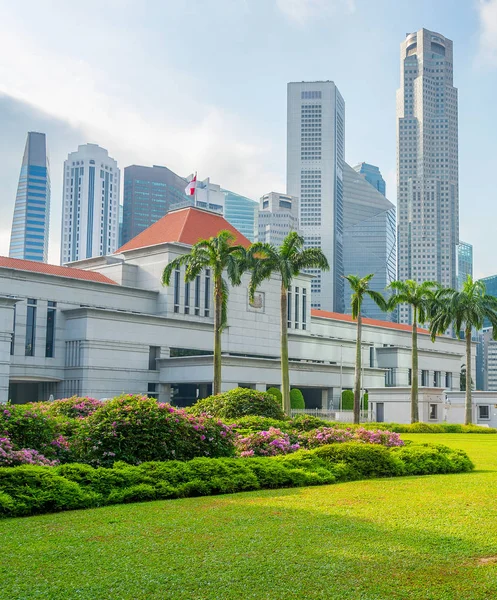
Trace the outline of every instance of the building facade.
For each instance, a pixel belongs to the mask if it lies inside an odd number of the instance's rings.
[[[27,138],[20,174],[15,204],[11,233],[9,256],[15,258],[46,262],[48,258],[49,226],[50,222],[50,196],[51,192],[48,156],[45,133],[29,132]]]
[[[298,200],[296,197],[278,193],[272,192],[261,197],[259,206],[258,217],[258,222],[257,241],[271,244],[278,247],[282,245],[283,241],[290,231],[299,231],[299,224],[298,217],[299,211]]]
[[[457,288],[457,247],[459,240],[458,138],[458,107],[457,90],[453,85],[453,42],[437,33],[423,29],[415,33],[408,34],[401,46],[401,86],[397,93],[397,170],[398,226],[398,277],[402,280],[413,279],[419,282],[430,280],[437,281],[445,287]],[[410,313],[407,307],[401,307],[399,314],[402,322],[410,321]]]
[[[345,163],[343,173],[343,239],[344,273],[363,277],[371,273],[375,274],[370,283],[370,288],[388,296],[387,286],[396,279],[396,216],[395,206],[390,202],[355,170]],[[364,315],[373,318],[391,320],[394,313],[384,313],[371,298],[366,297],[361,308]],[[345,281],[344,296],[345,313],[351,313],[350,298],[351,292],[349,284]]]
[[[381,174],[379,167],[363,162],[362,162],[352,167],[356,172],[360,174],[378,191],[383,195],[386,196],[386,184]]]
[[[185,190],[187,180],[165,167],[155,165],[151,167],[133,165],[124,168],[123,215],[123,222],[122,245],[127,242],[164,216],[170,209],[186,201]]]
[[[343,273],[343,183],[345,124],[345,103],[333,81],[288,83],[287,123],[287,193],[299,199],[299,226],[307,247],[318,247],[322,249],[331,267],[327,273],[316,269],[309,271],[313,276],[313,307],[340,312],[344,311],[343,292],[344,288]]]
[[[227,221],[229,222],[248,239],[253,242],[258,229],[257,225],[259,204],[255,201],[251,199],[227,190],[222,190],[225,196],[224,209],[224,215]]]
[[[108,155],[108,151],[95,144],[79,145],[77,152],[70,153],[64,163],[61,242],[61,264],[97,256],[112,254],[119,247],[119,228],[120,172],[116,161]]]
[[[0,297],[0,402],[23,402],[78,395],[108,398],[124,392],[151,394],[163,401],[172,400],[183,406],[211,393],[213,377],[213,276],[208,268],[191,283],[185,283],[183,268],[176,272],[169,288],[161,285],[161,275],[166,263],[186,253],[201,237],[210,237],[227,228],[235,237],[235,243],[247,246],[251,243],[219,215],[191,207],[173,211],[110,256],[87,259],[64,267],[0,257],[0,282],[9,295]],[[303,273],[294,279],[289,295],[289,348],[291,385],[302,389],[308,407],[338,407],[341,390],[354,386],[356,324],[349,315],[311,309],[311,277]],[[222,334],[223,362],[223,391],[240,386],[263,390],[280,383],[280,281],[276,276],[263,283],[250,303],[248,292],[249,274],[244,275],[242,285],[229,289],[228,324]],[[363,387],[408,386],[411,360],[409,326],[364,318],[363,327]],[[420,385],[429,386],[432,380],[457,390],[465,343],[442,335],[433,343],[427,331],[419,329]]]
[[[467,242],[460,241],[457,248],[457,273],[458,285],[457,289],[461,292],[464,282],[466,281],[468,276],[473,277],[473,246]]]

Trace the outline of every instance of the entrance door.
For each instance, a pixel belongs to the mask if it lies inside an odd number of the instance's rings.
[[[384,422],[384,404],[383,402],[381,403],[376,403],[376,421],[382,423],[380,422]]]

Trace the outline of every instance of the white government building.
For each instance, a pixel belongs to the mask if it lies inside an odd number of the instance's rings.
[[[192,207],[174,210],[109,256],[95,257],[64,266],[1,257],[0,276],[3,294],[0,300],[0,402],[16,403],[79,395],[107,398],[124,392],[152,394],[162,401],[174,400],[178,405],[187,405],[211,392],[213,375],[212,354],[213,338],[212,276],[208,269],[191,284],[185,284],[182,272],[176,272],[169,288],[161,285],[162,268],[172,259],[189,251],[192,244],[226,229],[236,234],[237,242],[249,246],[249,242],[219,214]],[[289,302],[289,346],[291,385],[303,390],[307,408],[337,408],[341,389],[353,387],[356,327],[350,316],[311,309],[311,275],[301,275],[294,280]],[[248,298],[246,273],[241,286],[230,289],[227,329],[223,332],[223,391],[242,385],[262,390],[280,384],[279,343],[279,282],[277,276],[262,285],[252,305]],[[363,388],[404,387],[410,384],[411,337],[410,326],[365,318],[363,329]],[[420,386],[459,390],[459,372],[464,359],[464,342],[441,336],[433,344],[428,333],[420,329],[419,342]]]

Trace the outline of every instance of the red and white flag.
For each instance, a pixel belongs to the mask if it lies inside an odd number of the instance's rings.
[[[193,196],[195,193],[197,178],[196,173],[195,175],[185,188],[185,194],[188,196]]]

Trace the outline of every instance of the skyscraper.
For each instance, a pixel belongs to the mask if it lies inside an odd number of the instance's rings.
[[[50,209],[50,188],[49,165],[45,133],[29,132],[26,143],[18,185],[11,234],[9,257],[47,262],[49,233]]]
[[[423,29],[415,33],[408,34],[401,46],[401,86],[397,93],[397,160],[398,212],[398,276],[400,280],[413,279],[417,281],[434,280],[447,287],[457,288],[457,250],[459,231],[458,151],[458,110],[457,89],[453,87],[453,42],[437,33]],[[409,310],[402,306],[399,315],[401,322],[408,322],[410,318]]]
[[[62,223],[61,240],[61,264],[92,257],[111,254],[118,248],[119,234],[119,206],[120,172],[116,161],[108,156],[108,151],[95,144],[79,145],[77,152],[69,153],[68,158],[64,163]]]
[[[299,226],[307,247],[321,247],[330,265],[330,271],[325,272],[315,269],[308,271],[315,276],[312,282],[313,307],[340,312],[344,310],[343,295],[344,286],[343,277],[343,184],[345,109],[344,101],[333,81],[288,83],[287,125],[287,194],[299,197]]]
[[[186,201],[185,188],[187,184],[187,180],[165,167],[155,165],[151,167],[133,165],[124,168],[123,220],[122,244],[126,243],[161,218],[172,208]]]
[[[272,192],[263,196],[260,201],[260,207],[258,215],[258,226],[257,241],[265,243],[269,243],[275,246],[281,246],[285,237],[292,231],[299,231],[298,215],[299,210],[297,197]]]
[[[459,240],[459,244],[457,248],[457,268],[458,290],[461,291],[464,283],[467,279],[468,275],[473,276],[473,246],[470,244]]]
[[[221,190],[225,193],[224,214],[225,219],[229,222],[249,240],[254,241],[256,230],[257,232],[257,221],[259,204],[255,201],[251,199],[227,190]]]
[[[371,273],[375,274],[370,284],[371,289],[383,293],[388,285],[396,279],[396,216],[395,206],[349,165],[345,164],[343,172],[343,209],[344,215],[343,238],[344,273],[363,277]],[[384,320],[392,319],[392,313],[385,313],[367,296],[363,301],[362,311],[364,316]],[[344,301],[346,313],[351,313],[350,301],[351,289],[345,281]]]
[[[364,162],[362,162],[352,167],[356,172],[364,176],[365,179],[383,195],[386,196],[386,184],[384,180],[378,167]]]

